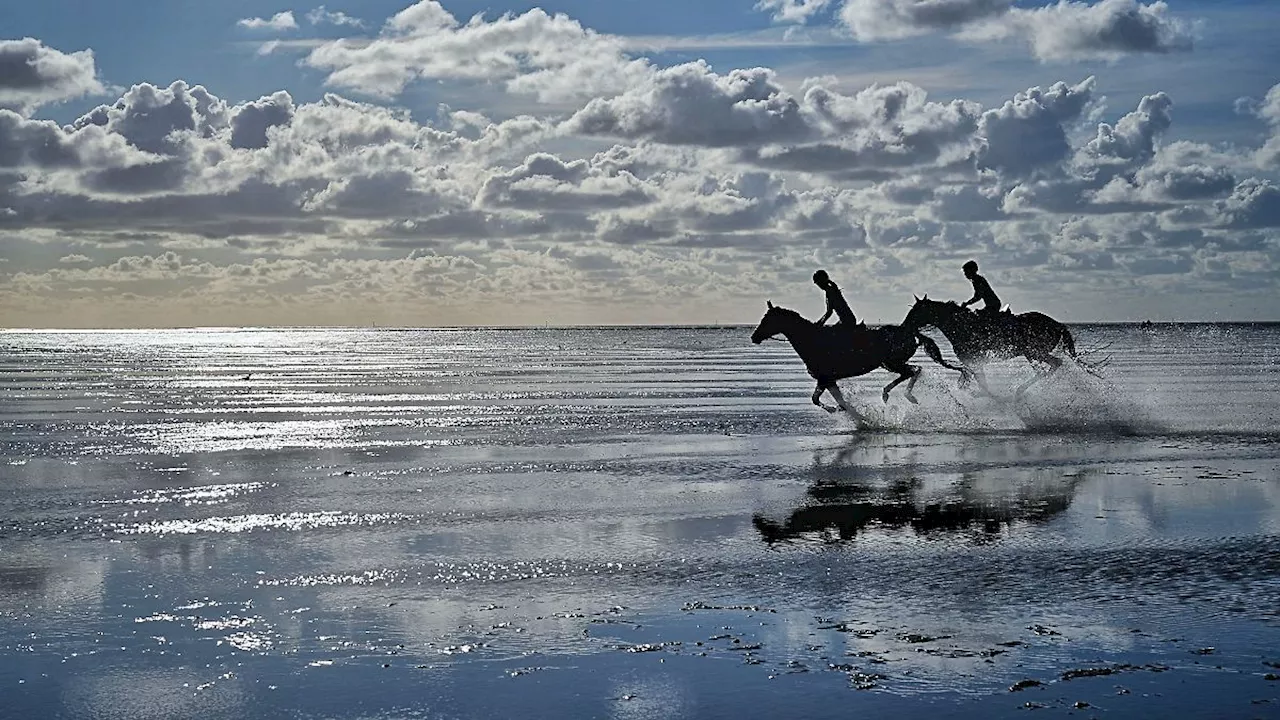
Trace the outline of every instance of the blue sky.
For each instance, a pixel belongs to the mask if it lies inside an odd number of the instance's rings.
[[[1274,318],[1280,272],[1280,192],[1275,189],[1280,127],[1280,49],[1280,6],[1270,2],[1027,2],[947,0],[949,16],[931,12],[940,0],[810,0],[817,12],[780,22],[771,11],[800,2],[624,0],[511,3],[386,1],[324,4],[329,19],[309,20],[317,5],[242,1],[102,3],[45,0],[0,8],[0,68],[37,67],[36,80],[0,76],[0,107],[16,130],[0,142],[0,203],[0,310],[26,324],[474,323],[752,321],[766,294],[817,315],[807,273],[825,265],[871,319],[891,321],[912,290],[960,296],[968,289],[953,267],[969,256],[993,258],[993,281],[1018,310],[1057,303],[1066,319]],[[34,139],[66,149],[71,160],[41,160]],[[1194,307],[1167,309],[1169,292],[1201,297]],[[642,299],[663,291],[679,300],[656,307]],[[292,23],[265,22],[288,11]]]

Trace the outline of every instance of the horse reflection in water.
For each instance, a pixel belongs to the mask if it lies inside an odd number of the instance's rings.
[[[782,335],[789,341],[817,384],[810,400],[830,413],[842,409],[861,421],[861,415],[845,402],[836,381],[868,374],[880,367],[900,375],[883,388],[882,399],[887,403],[891,391],[902,382],[909,380],[905,395],[911,403],[918,402],[911,392],[923,368],[908,363],[922,345],[933,360],[942,366],[964,373],[963,369],[944,360],[936,343],[918,331],[892,325],[871,329],[865,327],[819,326],[793,310],[775,306],[769,301],[767,311],[751,337],[753,343],[758,344],[771,337]],[[829,392],[837,402],[836,408],[821,403],[823,391]]]
[[[945,537],[972,543],[993,542],[1020,526],[1046,522],[1070,507],[1075,491],[1088,476],[1084,471],[1059,465],[1043,454],[1044,445],[1032,439],[1023,442],[1002,438],[985,445],[952,445],[945,441],[903,442],[900,436],[867,436],[832,454],[814,456],[813,476],[802,503],[780,519],[773,513],[756,513],[752,522],[766,544],[802,542],[843,543],[875,530],[909,530],[919,536],[937,539]],[[1021,458],[1012,466],[995,467],[991,461],[1004,465],[1012,456]]]

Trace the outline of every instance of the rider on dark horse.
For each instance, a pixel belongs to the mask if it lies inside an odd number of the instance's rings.
[[[964,264],[962,268],[965,275],[971,282],[974,288],[974,296],[962,304],[962,308],[978,302],[983,302],[984,306],[977,311],[978,316],[990,321],[994,321],[1000,319],[1001,302],[986,279],[978,273],[978,265],[975,261],[971,260]]]
[[[815,272],[812,277],[814,283],[825,292],[826,300],[826,313],[814,323],[818,326],[822,327],[834,312],[839,320],[837,326],[850,332],[850,334],[859,327],[856,317],[836,284],[829,277],[826,271],[820,269]]]

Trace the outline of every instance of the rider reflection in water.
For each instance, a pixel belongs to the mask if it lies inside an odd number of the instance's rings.
[[[978,264],[971,259],[962,266],[965,276],[972,282],[975,293],[972,298],[962,303],[962,307],[967,307],[972,304],[983,300],[984,306],[978,312],[982,315],[993,318],[997,316],[1001,308],[1001,302],[986,279],[978,273]]]
[[[839,319],[839,325],[852,330],[857,327],[857,321],[853,312],[843,296],[839,288],[829,277],[826,271],[820,269],[813,274],[812,278],[814,283],[826,293],[826,312],[815,324],[822,327],[834,312]]]

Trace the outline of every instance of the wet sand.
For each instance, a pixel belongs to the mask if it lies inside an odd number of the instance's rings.
[[[0,681],[3,717],[847,717],[859,714],[956,717],[1280,717],[1280,442],[1274,360],[1254,360],[1255,372],[1217,377],[1218,358],[1193,352],[1199,343],[1226,357],[1257,338],[1215,328],[1153,338],[1131,329],[1084,329],[1085,343],[1119,343],[1106,385],[1085,377],[1059,378],[1022,409],[998,406],[929,373],[917,390],[924,407],[874,404],[885,377],[845,386],[883,425],[860,429],[807,405],[808,384],[786,346],[742,347],[742,330],[547,331],[472,337],[424,333],[206,335],[53,337],[5,334],[0,501]]]

